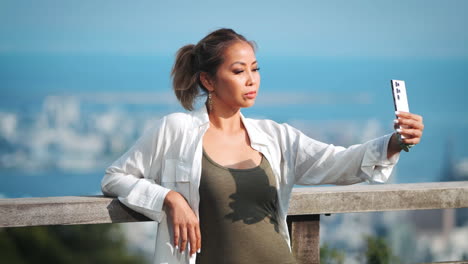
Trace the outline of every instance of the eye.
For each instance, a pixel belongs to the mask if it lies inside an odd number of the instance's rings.
[[[243,70],[234,70],[234,72],[233,70],[234,74],[240,74],[245,71]]]
[[[252,69],[252,71],[256,72],[260,71],[260,67],[255,67],[257,68]]]

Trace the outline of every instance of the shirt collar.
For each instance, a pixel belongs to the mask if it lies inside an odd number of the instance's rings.
[[[192,112],[193,125],[194,127],[198,127],[204,125],[209,124],[209,119],[207,110],[206,105],[203,105],[203,106],[196,110]]]
[[[266,139],[267,135],[262,131],[259,128],[258,124],[255,124],[252,119],[246,118],[244,116],[241,112],[241,119],[246,129],[250,139],[251,145],[267,145],[267,143]]]

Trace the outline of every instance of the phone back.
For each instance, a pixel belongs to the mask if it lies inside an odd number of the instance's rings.
[[[405,81],[399,80],[391,80],[392,91],[395,108],[396,112],[397,111],[409,112],[409,108],[406,90]]]

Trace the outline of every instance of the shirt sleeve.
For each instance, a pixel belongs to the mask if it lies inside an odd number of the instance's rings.
[[[158,151],[158,137],[162,132],[164,124],[164,119],[160,119],[155,126],[147,130],[129,150],[109,167],[107,169],[101,183],[101,189],[104,195],[116,197],[125,205],[131,209],[143,214],[153,220],[160,222],[163,216],[162,211],[165,197],[170,190],[159,185],[154,178],[150,178],[151,169],[158,166],[152,166],[160,159]]]
[[[296,184],[305,185],[332,184],[341,185],[345,185],[357,183],[365,181],[373,183],[382,183],[387,181],[391,174],[393,169],[399,158],[399,153],[390,159],[387,158],[387,149],[391,134],[380,137],[362,144],[354,145],[346,148],[323,143],[308,137],[301,132],[287,125],[288,134],[292,145],[291,153],[295,153],[294,161],[294,172]]]

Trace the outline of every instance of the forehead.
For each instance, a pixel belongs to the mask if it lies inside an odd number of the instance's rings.
[[[250,63],[256,60],[255,55],[255,53],[252,47],[249,43],[243,41],[239,41],[230,45],[225,49],[223,53],[224,61],[226,63],[230,63],[235,62],[237,61],[246,63]]]

